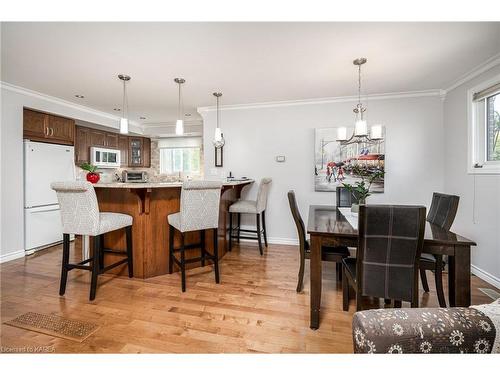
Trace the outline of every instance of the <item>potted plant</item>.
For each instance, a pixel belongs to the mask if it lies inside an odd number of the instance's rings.
[[[86,176],[87,181],[88,181],[94,184],[98,182],[100,178],[100,174],[96,172],[98,167],[88,163],[84,163],[79,167],[82,169],[88,171],[87,175]]]
[[[366,204],[366,200],[371,194],[370,189],[373,182],[380,179],[384,176],[385,172],[381,170],[378,170],[374,172],[369,172],[357,166],[355,166],[352,171],[361,177],[361,181],[356,182],[353,184],[344,183],[343,186],[356,198],[356,202],[352,203],[351,210],[353,212],[359,212],[359,205]],[[368,183],[364,180],[367,179]]]

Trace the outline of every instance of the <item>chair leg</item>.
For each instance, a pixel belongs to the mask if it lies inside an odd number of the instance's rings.
[[[60,288],[59,295],[64,295],[66,287],[68,270],[69,259],[70,239],[69,234],[64,233],[66,234],[63,234],[63,255],[61,269],[61,273]]]
[[[181,232],[181,245],[180,249],[181,261],[181,282],[182,292],[186,292],[186,283],[185,266],[186,264],[185,259],[184,240],[184,233]]]
[[[217,284],[221,283],[220,282],[219,268],[218,249],[218,242],[217,233],[218,229],[214,227],[213,232],[214,244],[213,242],[214,251],[213,249],[214,261],[215,279]]]
[[[228,249],[230,253],[232,250],[232,243],[233,225],[233,213],[229,213],[229,249]]]
[[[338,262],[336,264],[336,277],[337,281],[341,281],[342,279],[342,263]]]
[[[95,299],[97,284],[97,280],[99,272],[100,263],[101,243],[101,236],[93,236],[93,254],[92,267],[91,282],[90,295],[89,300],[91,301]]]
[[[260,214],[256,214],[257,233],[258,244],[259,246],[260,255],[263,255],[262,243],[261,236],[261,231],[260,218]]]
[[[132,226],[129,226],[125,228],[126,234],[126,243],[127,247],[126,251],[127,251],[128,266],[128,270],[129,278],[133,278],[133,251],[132,230]]]
[[[302,291],[303,287],[304,270],[305,266],[305,249],[303,244],[302,243],[299,247],[300,257],[300,262],[298,276],[298,281],[296,291],[298,293]]]
[[[343,267],[344,268],[342,274],[342,283],[343,303],[343,311],[348,311],[349,309],[349,285],[347,277],[345,268]]]
[[[100,236],[99,245],[100,243],[99,260],[99,269],[100,273],[102,273],[104,268],[104,250],[103,252],[104,244],[104,236],[102,233]]]
[[[169,274],[172,274],[173,272],[173,262],[174,264],[173,258],[174,238],[174,234],[175,234],[173,226],[169,225],[169,249],[168,247],[169,255]]]
[[[200,236],[201,240],[201,266],[204,267],[205,265],[206,250],[205,245],[205,230],[201,230]]]
[[[438,255],[440,256],[436,256],[436,260],[435,278],[436,290],[440,307],[445,308],[446,308],[446,302],[443,287],[442,275],[443,265],[443,260],[442,255]]]
[[[266,226],[265,213],[265,209],[262,213],[262,223],[264,239],[265,246],[268,247],[267,237]]]
[[[238,227],[237,234],[237,242],[239,245],[240,241],[240,235],[241,219],[241,215],[239,212],[237,215],[237,223]]]
[[[428,293],[430,289],[429,288],[429,287],[426,275],[426,270],[422,268],[420,268],[420,275],[422,283],[422,284],[424,291]]]
[[[356,293],[356,311],[361,311],[363,310],[362,297],[359,293]]]

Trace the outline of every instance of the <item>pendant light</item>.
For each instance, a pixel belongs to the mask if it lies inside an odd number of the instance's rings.
[[[175,131],[176,135],[183,135],[184,133],[184,126],[183,119],[182,106],[181,85],[185,83],[185,79],[181,78],[175,78],[174,80],[178,85],[178,118],[176,122],[176,126]]]
[[[128,100],[126,92],[126,84],[131,78],[130,76],[122,74],[121,73],[118,77],[123,83],[123,93],[122,112],[122,116],[120,119],[120,133],[123,134],[128,134],[129,130],[128,111]]]
[[[214,92],[213,94],[216,98],[216,125],[215,134],[213,142],[214,147],[217,148],[221,148],[224,146],[225,142],[219,123],[220,112],[219,105],[219,99],[222,95],[222,93],[218,92]]]

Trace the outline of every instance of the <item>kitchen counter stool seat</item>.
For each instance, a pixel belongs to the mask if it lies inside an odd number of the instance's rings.
[[[122,264],[127,264],[129,277],[133,277],[132,229],[133,219],[130,215],[108,212],[100,212],[94,188],[91,183],[84,181],[65,181],[61,182],[53,182],[50,187],[56,191],[61,213],[63,237],[63,255],[61,271],[60,292],[61,296],[65,294],[68,270],[81,269],[91,271],[91,284],[89,300],[95,300],[98,275]],[[70,234],[88,236],[93,236],[93,253],[92,257],[75,264],[69,264]],[[103,245],[103,234],[125,228],[126,238],[126,250],[120,251],[105,249]],[[104,268],[104,253],[111,253],[125,256],[124,258]]]

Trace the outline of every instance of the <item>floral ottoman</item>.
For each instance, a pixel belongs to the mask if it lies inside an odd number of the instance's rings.
[[[500,353],[500,298],[491,304],[474,306],[467,308],[425,308],[385,309],[361,311],[354,314],[353,321],[353,340],[355,353]]]

